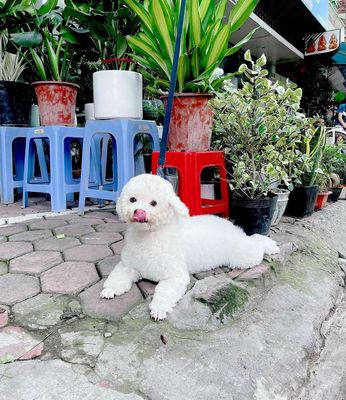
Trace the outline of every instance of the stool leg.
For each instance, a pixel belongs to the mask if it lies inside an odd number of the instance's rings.
[[[90,171],[90,162],[91,140],[94,139],[88,136],[83,140],[82,157],[82,165],[80,185],[78,212],[79,215],[83,215],[85,206],[86,195],[85,193],[88,188]]]
[[[34,163],[34,153],[32,141],[31,139],[27,139],[26,141],[25,154],[24,173],[23,178],[23,188],[22,203],[22,207],[24,208],[28,207],[28,196],[27,185],[33,173]]]
[[[54,133],[51,138],[50,143],[50,154],[51,176],[52,191],[51,194],[51,207],[52,211],[57,212],[66,211],[66,195],[65,186],[66,182],[65,177],[65,156],[67,156],[65,153],[64,139],[59,137],[59,131]]]
[[[1,175],[2,191],[1,196],[2,194],[1,202],[5,204],[9,204],[14,202],[13,188],[12,184],[13,176],[13,171],[12,156],[13,158],[12,149],[12,140],[6,139],[6,130],[5,133],[1,135],[1,163],[2,161],[1,170]]]

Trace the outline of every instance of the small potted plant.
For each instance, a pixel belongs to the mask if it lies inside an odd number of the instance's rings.
[[[329,177],[328,176],[325,172],[318,174],[316,178],[316,184],[318,185],[319,189],[316,200],[315,206],[315,210],[319,210],[325,207],[328,198],[331,193],[332,193],[328,188]]]
[[[255,8],[258,0],[239,0],[232,7],[230,14],[225,16],[228,9],[229,0],[220,0],[217,4],[212,0],[192,0],[187,2],[178,66],[177,85],[170,124],[168,148],[172,151],[204,151],[209,150],[212,127],[212,112],[207,103],[212,97],[212,91],[220,87],[222,80],[226,78],[219,66],[225,57],[234,53],[251,37],[251,33],[233,47],[229,48],[230,35],[243,24]],[[171,75],[173,56],[180,5],[180,1],[164,0],[149,0],[142,3],[135,0],[123,0],[127,5],[140,18],[140,31],[134,36],[128,37],[128,42],[134,53],[133,57],[142,68],[141,72],[148,83],[146,90],[154,94],[165,95],[168,91]]]
[[[225,82],[223,91],[219,91],[211,102],[214,113],[214,129],[212,141],[212,148],[224,150],[227,164],[227,169],[231,191],[230,204],[230,214],[235,223],[242,226],[247,234],[261,233],[268,234],[277,200],[277,196],[271,191],[271,186],[274,181],[283,181],[289,184],[289,178],[285,166],[289,163],[289,159],[295,157],[295,153],[291,150],[300,137],[299,135],[301,118],[296,117],[298,107],[301,96],[301,90],[296,88],[290,83],[286,88],[266,78],[268,71],[262,68],[267,63],[264,54],[255,63],[248,50],[245,54],[245,60],[248,64],[241,65],[238,72],[244,76],[239,89],[235,88],[229,81]]]
[[[71,44],[79,43],[76,34],[68,25],[68,20],[64,20],[62,16],[62,10],[56,6],[56,2],[47,2],[37,8],[36,1],[30,0],[30,7],[23,12],[30,14],[31,18],[24,18],[20,31],[11,34],[11,39],[13,43],[29,50],[30,56],[26,57],[28,63],[40,80],[32,83],[34,87],[39,108],[40,120],[42,125],[53,125],[57,124],[70,125],[75,125],[75,108],[78,85],[68,82],[73,72],[73,57],[75,52]]]
[[[342,189],[341,181],[339,173],[343,169],[346,164],[346,157],[344,153],[344,147],[342,143],[338,145],[326,145],[323,154],[321,164],[322,169],[324,170],[328,179],[327,182],[329,191],[331,192],[330,196],[328,197],[328,201],[335,202],[339,199]]]
[[[302,138],[301,142],[296,150],[301,155],[295,160],[290,162],[299,166],[302,173],[296,177],[293,191],[291,192],[285,214],[293,216],[302,217],[308,216],[313,213],[319,188],[316,182],[316,177],[323,172],[321,168],[321,162],[326,142],[326,129],[321,119],[317,117],[315,118],[307,118],[301,134]]]
[[[130,50],[125,36],[135,34],[138,28],[138,18],[125,5],[122,0],[115,2],[102,2],[96,5],[91,1],[82,2],[69,1],[63,12],[64,17],[69,19],[83,29],[83,35],[88,38],[83,42],[87,44],[88,56],[92,58],[94,62],[98,64],[98,70],[93,73],[93,91],[94,113],[95,119],[132,118],[143,118],[143,106],[142,102],[143,82],[143,76],[135,70],[136,63],[128,54]]]

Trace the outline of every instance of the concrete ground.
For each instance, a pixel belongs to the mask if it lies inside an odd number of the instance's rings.
[[[156,323],[149,319],[148,303],[155,286],[152,282],[143,281],[134,286],[129,293],[111,300],[100,300],[99,293],[103,281],[119,258],[125,225],[118,220],[113,207],[93,208],[80,218],[74,211],[53,217],[46,201],[33,198],[28,210],[22,210],[18,204],[0,207],[0,331],[0,400],[128,399],[132,400],[201,400],[214,398],[224,400],[346,400],[346,305],[345,296],[346,246],[346,201],[342,200],[302,220],[285,217],[270,235],[280,243],[281,255],[266,260],[252,271],[243,272],[220,268],[212,272],[191,277],[190,289],[166,321]]]

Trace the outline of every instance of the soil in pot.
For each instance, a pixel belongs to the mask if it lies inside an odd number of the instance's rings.
[[[0,81],[0,125],[5,126],[20,126],[24,127],[29,126],[32,98],[32,89],[29,84],[20,82],[4,81]]]
[[[316,200],[319,188],[317,185],[315,186],[296,186],[290,194],[288,203],[284,214],[287,215],[299,217],[303,217],[310,216],[314,212]]]
[[[315,210],[319,210],[323,208],[326,205],[328,197],[331,193],[332,192],[319,192],[317,196],[315,206]]]
[[[273,195],[272,197],[265,197],[261,199],[251,199],[235,196],[233,192],[230,195],[230,219],[232,219],[236,225],[242,227],[246,234],[251,235],[256,234],[268,235],[273,215],[277,200],[277,196]]]
[[[330,189],[331,193],[328,198],[328,202],[337,202],[340,196],[342,190],[342,186],[334,188],[332,188]]]
[[[210,94],[188,93],[174,94],[174,101],[169,130],[168,151],[209,151],[212,131],[212,111],[208,106],[208,102],[213,96]],[[167,97],[163,97],[165,108],[167,101]]]
[[[77,91],[79,86],[75,84],[66,82],[43,81],[41,82],[37,82],[31,83],[34,87],[39,108],[40,122],[42,126],[57,125],[75,126],[75,114]]]

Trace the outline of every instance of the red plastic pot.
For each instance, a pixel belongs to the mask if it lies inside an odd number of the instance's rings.
[[[212,94],[186,93],[179,93],[174,95],[173,107],[170,124],[169,132],[168,147],[169,151],[209,151],[210,145],[212,130],[213,112],[208,106],[208,102],[213,96]],[[162,96],[164,104],[166,108],[167,96]]]
[[[75,114],[77,91],[79,86],[75,84],[66,82],[46,81],[41,81],[32,83],[34,87],[39,108],[40,122],[41,125],[60,125],[75,126]]]
[[[321,209],[326,205],[328,197],[329,196],[331,192],[319,192],[317,196],[315,206],[315,210],[317,210]]]

